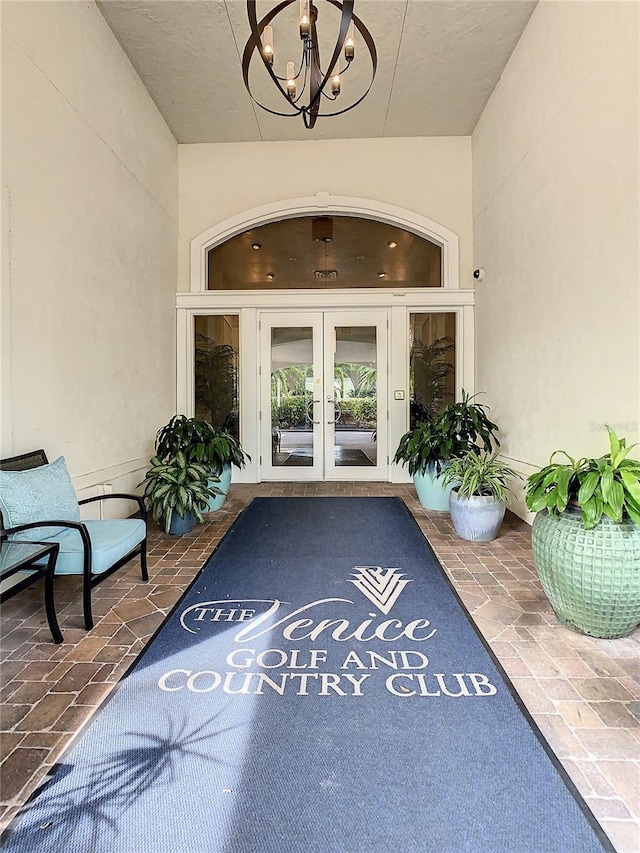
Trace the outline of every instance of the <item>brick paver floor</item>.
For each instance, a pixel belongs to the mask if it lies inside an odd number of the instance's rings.
[[[447,514],[426,512],[418,503],[412,486],[370,483],[270,483],[255,485],[234,484],[225,506],[184,537],[168,537],[151,524],[149,543],[149,584],[142,583],[136,563],[112,576],[93,591],[95,626],[88,634],[82,627],[79,579],[60,576],[56,581],[56,605],[65,642],[57,647],[51,640],[42,603],[42,589],[38,583],[4,604],[2,614],[0,823],[4,827],[143,649],[243,507],[255,496],[359,495],[397,495],[404,500],[428,538],[470,613],[515,685],[529,711],[620,853],[638,853],[640,846],[640,632],[620,640],[598,640],[570,631],[558,623],[541,589],[532,561],[529,525],[508,513],[499,538],[489,544],[471,544],[456,537]]]

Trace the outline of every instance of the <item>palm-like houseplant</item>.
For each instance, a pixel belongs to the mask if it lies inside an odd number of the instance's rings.
[[[195,393],[198,410],[202,412],[213,427],[222,431],[230,431],[237,423],[238,402],[237,397],[237,353],[230,344],[218,344],[214,339],[202,334],[197,334],[195,341],[195,358],[194,365]]]
[[[461,457],[452,459],[443,476],[444,485],[453,484],[449,499],[449,507],[454,528],[461,538],[473,541],[488,542],[496,538],[504,517],[508,498],[509,481],[520,476],[517,472],[501,460],[498,453],[478,453],[470,449]]]
[[[469,395],[463,389],[461,401],[446,406],[438,416],[420,423],[401,438],[393,460],[394,463],[406,464],[415,484],[421,504],[429,509],[445,511],[449,508],[449,494],[454,485],[443,486],[441,474],[451,460],[463,456],[468,450],[491,452],[494,443],[499,446],[496,436],[499,427],[488,418],[486,405],[473,401],[477,395]]]
[[[435,418],[441,412],[452,395],[449,389],[452,384],[454,369],[450,356],[455,350],[454,342],[447,336],[433,340],[429,345],[417,338],[413,341],[410,356],[410,372],[412,380],[410,414],[411,428],[415,427],[422,421]]]
[[[594,636],[605,638],[625,636],[640,623],[640,462],[628,456],[636,445],[627,446],[625,439],[619,437],[608,425],[609,453],[597,458],[575,458],[563,451],[553,452],[548,465],[528,478],[526,500],[528,508],[536,513],[532,531],[532,545],[535,563],[543,587],[558,618],[568,626]],[[555,460],[562,453],[563,461]]]
[[[209,481],[210,471],[206,465],[190,461],[182,450],[178,450],[175,455],[164,459],[154,456],[141,484],[144,488],[143,496],[154,520],[168,533],[178,534],[188,532],[196,522],[203,522],[203,512],[207,511],[210,499],[220,492],[217,486]]]

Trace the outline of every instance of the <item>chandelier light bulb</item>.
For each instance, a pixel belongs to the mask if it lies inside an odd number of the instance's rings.
[[[311,33],[310,14],[310,10],[309,8],[310,4],[309,0],[300,0],[300,14],[299,27],[301,39],[308,39]]]
[[[270,65],[273,65],[274,57],[273,30],[272,26],[265,26],[262,34],[263,54]]]
[[[346,38],[344,44],[345,59],[350,62],[354,59],[355,53],[355,29],[353,21],[352,21],[348,29]]]
[[[340,74],[334,74],[331,78],[331,92],[334,97],[337,97],[340,93],[341,87]]]
[[[286,71],[287,81],[286,86],[287,90],[287,94],[290,100],[294,101],[296,97],[296,93],[295,70],[294,62],[290,61],[287,64],[287,73]]]

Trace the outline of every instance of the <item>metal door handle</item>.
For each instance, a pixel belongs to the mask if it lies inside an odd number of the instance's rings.
[[[322,400],[311,400],[307,405],[306,416],[307,420],[313,424],[317,424],[322,423],[318,420],[314,420],[310,411],[315,403],[320,403]]]
[[[326,422],[329,424],[336,424],[339,420],[341,416],[342,412],[341,408],[338,402],[334,398],[333,400],[329,398],[327,401],[329,403],[333,403],[334,407],[334,419]]]

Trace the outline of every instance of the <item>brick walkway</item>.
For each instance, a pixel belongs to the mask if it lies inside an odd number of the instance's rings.
[[[620,853],[638,853],[640,845],[640,630],[630,638],[610,641],[592,639],[570,631],[558,623],[540,587],[532,563],[529,526],[509,513],[499,537],[494,543],[473,545],[456,538],[447,515],[427,512],[418,505],[413,487],[373,483],[233,485],[226,506],[188,535],[174,538],[162,534],[154,525],[150,535],[149,584],[142,583],[137,565],[121,570],[93,591],[95,627],[89,634],[83,630],[78,579],[63,577],[56,580],[56,605],[65,642],[57,647],[50,640],[39,583],[4,604],[2,613],[0,822],[4,827],[145,646],[240,511],[252,497],[278,495],[396,495],[403,498],[435,550],[471,614],[507,672],[532,715]]]

